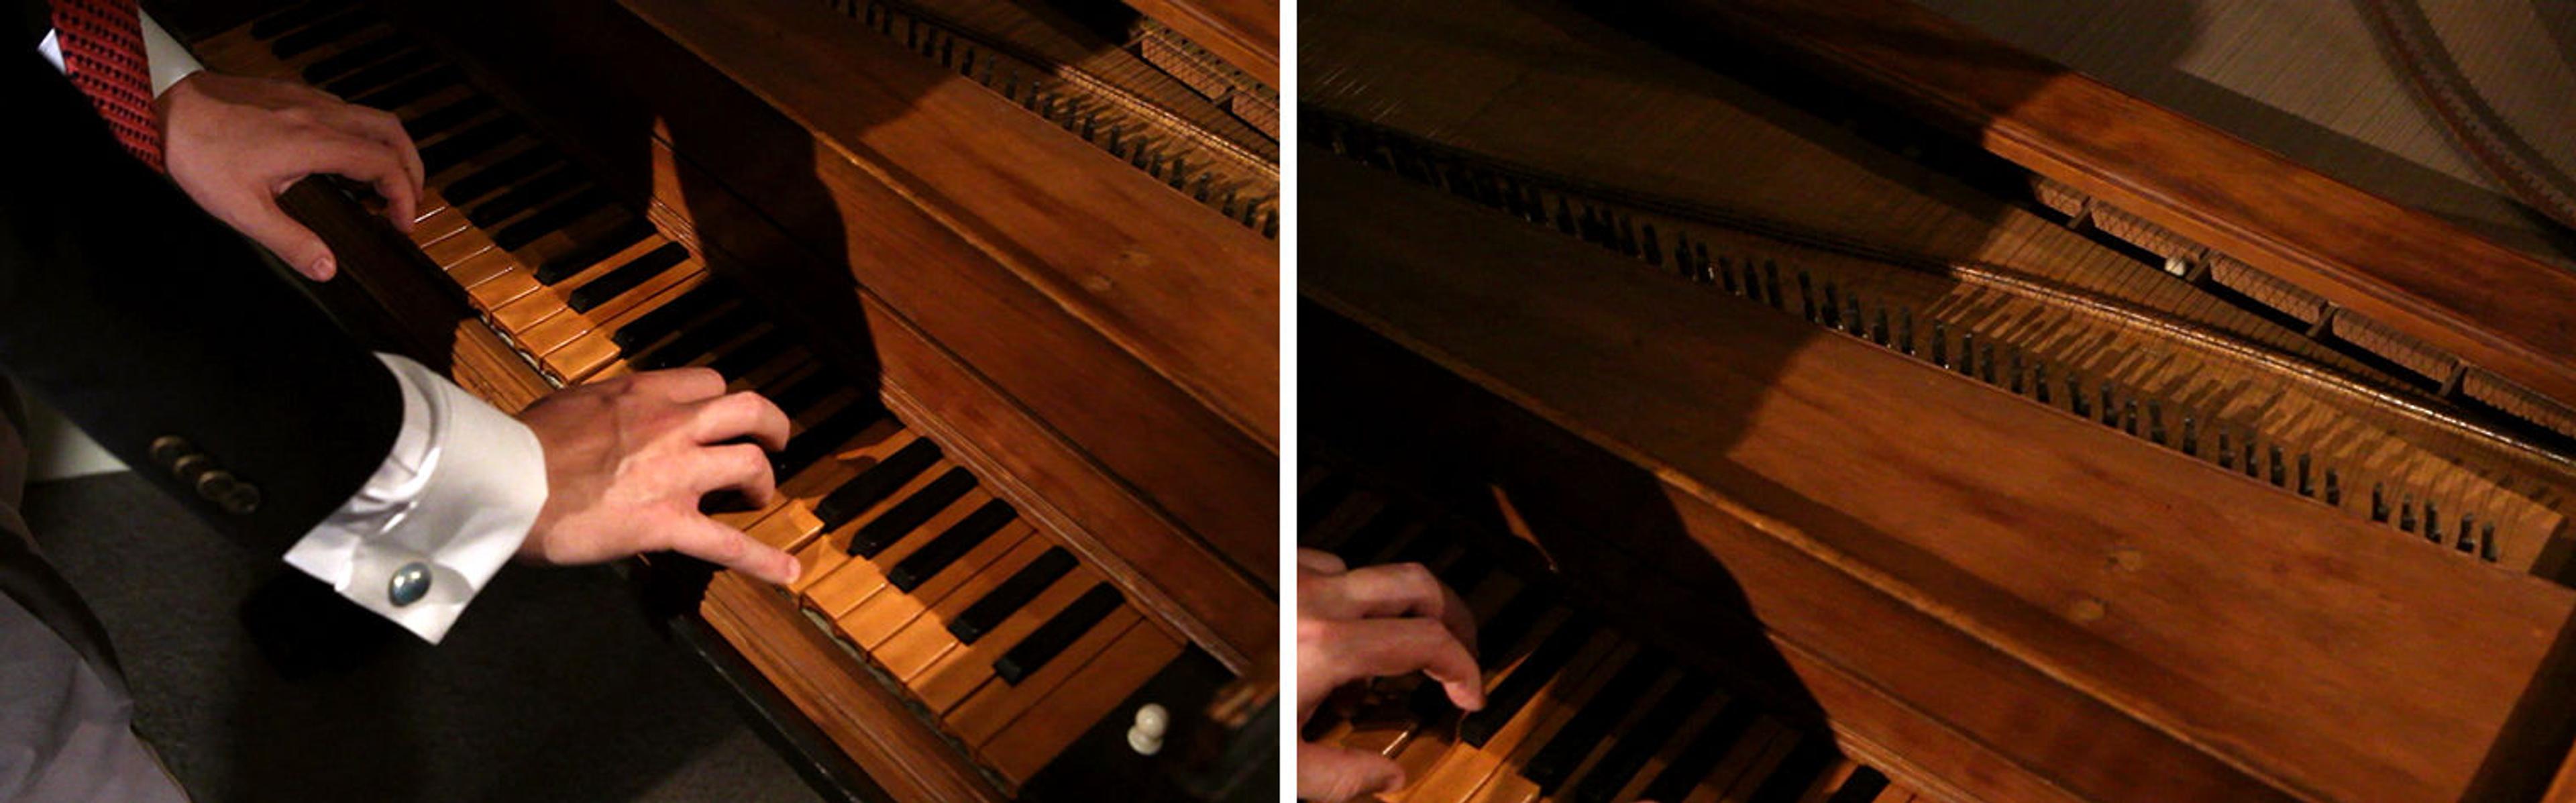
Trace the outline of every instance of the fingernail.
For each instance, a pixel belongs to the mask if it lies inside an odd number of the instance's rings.
[[[802,575],[802,564],[791,557],[787,563],[784,573],[785,580],[783,584],[794,584]]]
[[[316,280],[325,280],[333,276],[336,268],[335,261],[331,256],[326,254],[317,258],[311,263],[309,275]]]

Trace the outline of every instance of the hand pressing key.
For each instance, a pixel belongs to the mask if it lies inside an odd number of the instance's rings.
[[[1475,623],[1463,600],[1419,564],[1407,563],[1348,569],[1339,558],[1319,550],[1298,550],[1298,602],[1297,689],[1301,727],[1332,690],[1351,682],[1420,671],[1442,685],[1451,701],[1465,711],[1479,710],[1484,704],[1481,675],[1475,657]],[[1400,766],[1386,757],[1310,742],[1299,745],[1298,796],[1313,801],[1342,801],[1399,787],[1406,781]]]
[[[649,372],[563,389],[527,409],[520,418],[535,434],[543,448],[550,493],[518,555],[525,560],[558,565],[597,563],[650,551],[673,550],[783,585],[795,581],[801,565],[791,556],[701,514],[699,502],[708,493],[733,489],[758,506],[767,504],[777,492],[767,452],[783,448],[791,430],[787,416],[768,400],[753,392],[725,393],[725,379],[709,368],[684,368]]]
[[[197,72],[171,86],[155,100],[169,177],[204,210],[267,248],[294,269],[317,282],[335,275],[337,262],[321,238],[281,210],[275,198],[311,174],[334,174],[370,184],[387,203],[386,218],[399,230],[409,233],[425,180],[421,157],[399,119],[387,112],[347,103],[318,89],[288,82]]]

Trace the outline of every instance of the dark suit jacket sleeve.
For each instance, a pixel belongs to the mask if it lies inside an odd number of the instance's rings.
[[[0,103],[13,144],[0,172],[0,370],[75,420],[102,445],[221,528],[261,548],[281,553],[357,491],[385,459],[402,420],[402,405],[393,376],[232,231],[200,210],[177,187],[124,153],[82,95],[34,52],[32,36],[18,52],[0,53]],[[162,436],[179,436],[258,491],[262,500],[251,513],[226,513],[151,461],[148,446]]]

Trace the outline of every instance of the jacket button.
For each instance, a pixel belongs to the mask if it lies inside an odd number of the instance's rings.
[[[156,464],[175,472],[177,462],[182,458],[196,453],[195,447],[185,439],[174,435],[158,437],[149,445],[147,454],[150,460]]]
[[[233,487],[219,498],[214,500],[216,504],[227,512],[236,515],[248,515],[256,511],[262,498],[257,488],[249,483],[236,481]]]
[[[196,484],[207,474],[215,469],[215,464],[212,459],[200,453],[190,453],[177,458],[168,466],[171,473],[183,482]]]
[[[246,515],[256,510],[261,498],[256,487],[243,481],[226,471],[219,470],[206,470],[195,479],[194,488],[200,497],[235,515]]]

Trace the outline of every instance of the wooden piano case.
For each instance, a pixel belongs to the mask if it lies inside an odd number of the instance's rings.
[[[1396,757],[1416,782],[1385,800],[2550,800],[2571,744],[2565,520],[2568,276],[1896,2],[1640,2],[1604,4],[1315,2],[1302,11],[1301,307],[1302,543],[1361,560],[1419,559],[1456,585],[1482,617],[1490,694],[1508,710],[1461,716],[1394,690],[1341,701],[1308,734]]]
[[[1277,384],[1276,111],[1256,64],[1237,67],[1208,54],[1261,53],[1232,12],[1161,22],[1100,4],[635,3],[309,3],[266,13],[191,43],[213,69],[299,78],[405,118],[431,167],[431,200],[413,237],[392,232],[344,194],[308,181],[287,198],[340,252],[346,278],[316,290],[361,335],[435,365],[506,410],[525,406],[556,386],[653,368],[701,364],[794,406],[799,440],[781,457],[781,504],[717,514],[807,562],[798,587],[782,590],[665,558],[638,567],[653,600],[799,754],[817,787],[836,797],[908,800],[1081,799],[1106,783],[1135,789],[1140,799],[1267,796],[1276,763],[1218,760],[1230,742],[1268,738],[1257,714],[1275,693]],[[1130,749],[1130,720],[1149,702],[1172,712],[1163,751]],[[1179,30],[1220,37],[1202,50]]]

